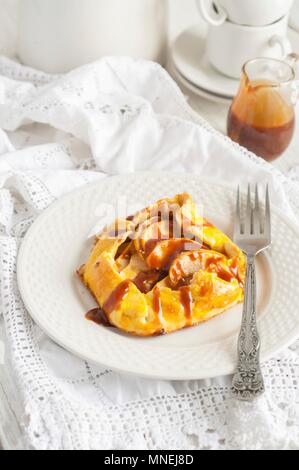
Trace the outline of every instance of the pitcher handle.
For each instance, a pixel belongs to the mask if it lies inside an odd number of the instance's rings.
[[[196,0],[197,5],[201,15],[206,22],[214,26],[219,26],[223,24],[227,19],[227,14],[225,10],[219,5],[215,2],[211,2],[211,0],[200,0]],[[207,1],[210,5],[214,3],[218,11],[218,15],[216,12],[214,19],[213,17],[210,13],[207,5]]]
[[[299,60],[299,54],[292,52],[288,54],[285,59],[286,59],[286,62],[293,67],[295,66],[295,65]]]

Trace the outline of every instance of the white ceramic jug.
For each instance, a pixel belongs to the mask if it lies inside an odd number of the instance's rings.
[[[81,65],[98,59],[106,55],[124,55],[157,61],[163,64],[166,54],[168,11],[168,5],[167,0],[19,0],[20,14],[18,53],[21,61],[25,64],[50,73],[62,73]]]

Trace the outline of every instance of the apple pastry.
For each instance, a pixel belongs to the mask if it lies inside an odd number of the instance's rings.
[[[228,237],[199,214],[195,203],[188,194],[182,194],[170,199],[162,199],[149,207],[124,220],[117,220],[97,236],[95,245],[86,264],[79,269],[78,274],[97,302],[100,307],[88,313],[87,318],[114,327],[131,334],[146,337],[171,333],[206,321],[220,314],[243,300],[243,292],[246,264],[244,254]]]

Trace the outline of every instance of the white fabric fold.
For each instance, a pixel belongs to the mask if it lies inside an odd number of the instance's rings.
[[[57,346],[34,325],[24,307],[17,288],[15,270],[18,247],[27,230],[39,214],[57,198],[69,191],[86,183],[112,175],[154,170],[176,173],[186,172],[210,177],[215,181],[228,181],[233,185],[250,181],[271,183],[273,203],[295,220],[299,217],[299,186],[296,178],[289,178],[218,133],[191,110],[177,86],[162,68],[150,62],[110,57],[78,69],[62,77],[53,77],[25,68],[4,58],[0,60],[0,184],[0,303],[5,326],[6,354],[5,361],[6,373],[15,385],[14,394],[10,394],[11,407],[16,409],[17,418],[21,424],[26,447],[37,449],[128,449],[132,448],[155,449],[187,449],[282,448],[299,447],[298,347],[290,348],[264,366],[268,392],[255,407],[233,403],[229,397],[229,377],[205,381],[183,382],[152,381],[118,374],[83,361]],[[257,422],[263,431],[257,434]]]

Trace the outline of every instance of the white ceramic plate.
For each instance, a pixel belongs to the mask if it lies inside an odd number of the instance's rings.
[[[204,91],[208,98],[215,100],[215,96],[221,99],[231,99],[236,95],[239,85],[239,81],[225,76],[219,73],[210,63],[206,54],[206,48],[205,44],[206,38],[206,31],[200,24],[193,26],[181,33],[173,44],[171,56],[173,64],[188,87],[198,89],[197,93],[202,95]],[[293,30],[289,28],[288,35],[292,45],[293,51],[299,53],[299,34]]]
[[[233,373],[236,362],[236,347],[242,309],[240,305],[228,311],[221,316],[202,325],[166,336],[145,339],[137,338],[91,323],[85,319],[85,314],[95,303],[75,275],[75,270],[85,261],[91,247],[91,240],[87,241],[88,235],[99,219],[99,209],[104,204],[115,204],[119,197],[126,198],[131,204],[143,207],[165,196],[172,196],[179,192],[188,191],[202,207],[205,215],[229,234],[231,233],[235,198],[234,190],[228,186],[215,184],[191,175],[176,176],[163,173],[150,173],[108,178],[89,185],[62,198],[45,211],[30,229],[22,245],[18,260],[18,282],[21,294],[29,313],[38,324],[54,341],[82,358],[122,372],[153,378],[182,380],[214,377]],[[299,236],[291,222],[273,208],[273,247],[266,255],[259,258],[258,267],[258,320],[262,343],[261,360],[265,361],[278,351],[292,343],[299,335],[298,283],[299,273]]]

